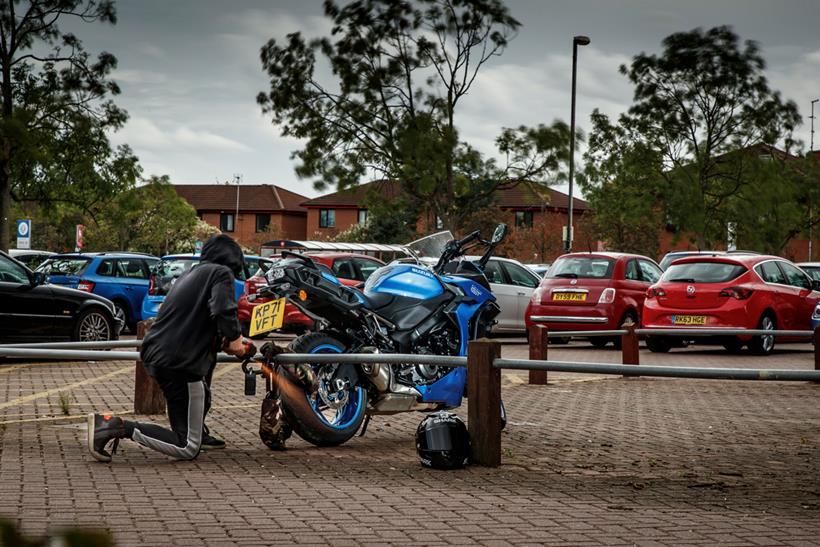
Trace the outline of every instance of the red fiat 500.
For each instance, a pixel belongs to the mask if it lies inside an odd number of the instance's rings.
[[[552,265],[534,293],[526,311],[525,320],[528,328],[533,324],[545,324],[552,331],[583,330],[614,330],[629,321],[640,325],[640,313],[647,288],[660,279],[662,272],[654,261],[644,256],[620,253],[597,252],[593,253],[574,253],[561,256]],[[591,342],[601,348],[609,342],[610,338],[590,337]]]
[[[311,258],[318,263],[328,267],[339,279],[342,284],[354,286],[364,282],[374,271],[384,265],[382,261],[370,256],[353,253],[307,253]],[[270,300],[258,297],[249,302],[248,296],[256,294],[260,287],[268,284],[262,272],[246,281],[245,286],[245,293],[238,301],[238,318],[246,335],[250,327],[250,320],[255,306]],[[315,321],[305,315],[289,302],[285,306],[282,331],[299,333],[312,329]]]
[[[809,330],[812,312],[820,299],[820,294],[807,274],[792,263],[779,257],[762,255],[736,256],[729,255],[704,258],[697,257],[680,259],[671,264],[660,281],[648,290],[643,312],[643,327],[648,328],[737,328],[778,330]],[[722,337],[694,337],[694,341],[721,344],[729,351],[739,351],[745,344],[753,354],[768,355],[773,349],[776,336],[726,336]],[[669,350],[676,338],[653,335],[646,338],[649,349],[656,352],[664,352]]]

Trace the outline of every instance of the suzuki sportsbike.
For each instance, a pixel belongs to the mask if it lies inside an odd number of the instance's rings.
[[[457,241],[448,231],[432,235],[407,245],[414,258],[401,260],[376,270],[361,288],[343,286],[330,270],[307,256],[287,251],[266,273],[268,285],[258,292],[264,298],[286,299],[316,322],[317,330],[298,337],[289,345],[290,352],[303,354],[364,353],[394,353],[451,356],[466,356],[468,341],[486,336],[500,310],[483,270],[495,247],[502,241],[508,228],[503,223],[496,228],[490,240],[482,239],[478,230]],[[266,377],[267,389],[259,435],[268,447],[281,449],[292,428],[300,437],[317,446],[336,446],[352,438],[361,427],[363,435],[371,416],[413,411],[432,411],[459,407],[465,394],[466,368],[411,364],[343,364],[279,365],[269,356],[259,373]],[[487,248],[478,261],[457,260],[478,246]],[[502,405],[502,424],[505,419]]]

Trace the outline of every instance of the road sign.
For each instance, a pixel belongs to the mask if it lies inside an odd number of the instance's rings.
[[[75,248],[75,252],[79,252],[82,251],[84,244],[83,240],[84,234],[84,225],[79,224],[76,225]]]
[[[16,245],[17,249],[31,249],[31,244],[30,238],[31,234],[31,219],[17,220],[17,243]]]

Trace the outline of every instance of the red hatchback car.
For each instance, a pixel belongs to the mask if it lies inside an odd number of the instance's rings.
[[[371,256],[353,253],[305,253],[318,263],[328,267],[339,279],[342,284],[352,286],[362,283],[377,269],[384,266],[383,262]],[[259,288],[267,284],[265,277],[261,273],[252,277],[245,282],[245,294],[241,296],[238,302],[238,317],[244,333],[248,334],[253,308],[257,305],[268,301],[270,299],[258,298],[249,301],[248,296],[256,294]],[[288,301],[285,307],[282,330],[286,332],[301,333],[314,328],[314,321],[305,315],[297,308]]]
[[[735,328],[780,330],[810,330],[811,315],[820,298],[820,293],[807,274],[787,260],[775,256],[755,255],[698,257],[679,259],[671,264],[660,281],[649,289],[644,303],[643,328]],[[722,344],[728,351],[739,351],[745,344],[753,354],[764,355],[771,353],[774,347],[775,336],[694,337],[696,341]],[[667,352],[677,337],[647,336],[647,346],[654,352]]]
[[[644,256],[631,254],[606,252],[574,253],[561,256],[552,265],[534,293],[525,313],[525,321],[528,328],[534,324],[544,324],[552,331],[583,330],[614,330],[629,321],[639,326],[641,320],[640,313],[648,287],[660,279],[662,271],[654,261]],[[602,337],[591,337],[590,341],[597,347],[604,347],[611,339]],[[616,346],[620,339],[615,339]]]

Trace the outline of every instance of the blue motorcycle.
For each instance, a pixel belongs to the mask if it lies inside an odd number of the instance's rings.
[[[286,251],[266,274],[269,285],[259,293],[266,298],[286,298],[317,323],[317,330],[296,338],[288,348],[295,353],[392,353],[466,356],[468,341],[486,336],[500,311],[483,269],[495,248],[506,236],[507,226],[500,224],[489,241],[482,239],[478,231],[456,241],[449,232],[441,232],[409,244],[407,248],[414,256],[412,263],[395,263],[382,267],[370,276],[362,289],[343,286],[329,269],[306,256]],[[272,449],[283,448],[285,439],[294,431],[305,440],[317,446],[334,446],[346,442],[362,428],[362,435],[371,416],[413,411],[431,411],[459,407],[465,393],[466,369],[413,364],[399,365],[377,364],[320,364],[277,367],[270,358],[264,372],[267,376],[267,393],[263,405],[260,438]],[[477,246],[487,247],[485,253],[475,262],[458,259]]]

